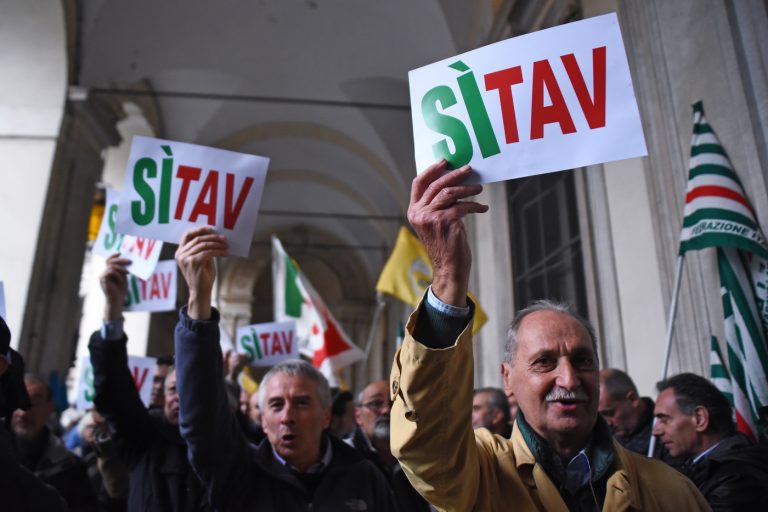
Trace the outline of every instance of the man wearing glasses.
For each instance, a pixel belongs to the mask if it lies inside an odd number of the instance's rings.
[[[357,426],[352,435],[347,439],[348,443],[354,447],[376,466],[387,479],[395,495],[400,511],[430,511],[429,505],[410,484],[390,449],[390,411],[392,403],[388,390],[388,382],[384,380],[378,380],[370,383],[358,394],[355,413]]]

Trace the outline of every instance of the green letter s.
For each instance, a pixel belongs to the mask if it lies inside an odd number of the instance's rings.
[[[421,107],[425,122],[430,129],[445,135],[453,141],[455,148],[455,152],[451,153],[446,139],[441,140],[432,145],[434,155],[437,160],[445,158],[451,168],[458,168],[470,162],[473,154],[472,143],[468,131],[462,122],[457,118],[438,112],[437,102],[439,102],[443,110],[457,103],[455,95],[451,88],[447,86],[437,86],[427,92],[423,98]]]
[[[155,178],[157,175],[157,164],[150,158],[142,158],[136,162],[133,172],[133,182],[135,190],[143,200],[146,209],[142,212],[142,201],[132,201],[131,206],[131,213],[134,222],[139,225],[146,225],[153,221],[155,209],[155,198],[154,193],[151,187],[145,180],[143,175],[146,170],[147,178]]]

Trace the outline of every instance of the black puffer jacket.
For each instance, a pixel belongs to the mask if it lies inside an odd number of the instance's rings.
[[[203,488],[193,471],[187,459],[187,450],[178,428],[167,421],[162,411],[148,411],[142,403],[127,365],[126,337],[119,341],[104,341],[98,331],[91,336],[89,348],[94,371],[95,407],[103,414],[114,430],[119,455],[129,468],[128,511],[187,512],[209,511]]]
[[[714,512],[725,511],[736,511],[743,512],[768,510],[768,448],[755,445],[747,438],[740,434],[735,434],[726,438],[711,452],[695,464],[686,465],[683,472],[693,481],[710,504]]]
[[[180,399],[180,422],[181,432],[189,447],[191,461],[207,489],[209,501],[219,512],[238,511],[281,512],[309,511],[316,512],[342,512],[346,511],[389,512],[397,510],[392,492],[382,474],[355,450],[341,441],[327,437],[325,443],[331,443],[332,456],[330,463],[319,473],[298,473],[287,468],[276,459],[267,439],[257,446],[249,444],[228,405],[224,384],[222,355],[219,343],[218,312],[214,309],[212,319],[206,322],[191,320],[184,307],[175,332],[177,367],[177,386]]]

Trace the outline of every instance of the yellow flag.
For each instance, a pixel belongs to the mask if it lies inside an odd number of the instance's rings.
[[[424,246],[405,226],[400,228],[394,249],[383,269],[376,286],[377,291],[391,295],[413,307],[417,306],[432,279],[432,268],[429,256]],[[472,333],[477,333],[482,326],[487,320],[487,316],[473,295],[469,294],[476,306],[475,319]]]

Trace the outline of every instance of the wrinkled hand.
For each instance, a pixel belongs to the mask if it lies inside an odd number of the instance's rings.
[[[100,277],[100,284],[106,300],[104,314],[104,320],[108,322],[118,320],[122,317],[124,303],[127,291],[128,284],[127,279],[128,271],[127,267],[131,262],[129,259],[120,257],[120,253],[115,253],[108,257],[106,262],[107,266]]]
[[[408,219],[426,248],[433,265],[433,275],[432,288],[434,294],[442,301],[448,304],[460,307],[466,307],[469,275],[471,264],[471,253],[467,239],[463,217],[472,213],[481,213],[487,211],[488,206],[472,201],[461,201],[482,192],[482,185],[461,185],[471,174],[471,168],[466,166],[443,175],[448,163],[444,160],[429,167],[413,180],[408,215]]]
[[[191,229],[185,232],[175,254],[175,258],[189,289],[188,314],[192,319],[201,320],[210,320],[212,291],[216,273],[214,258],[228,255],[228,244],[226,237],[216,234],[211,227],[206,226]]]

